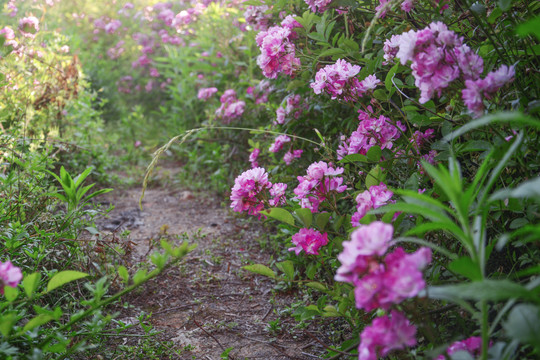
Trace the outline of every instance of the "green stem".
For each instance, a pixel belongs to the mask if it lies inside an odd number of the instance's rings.
[[[489,340],[489,335],[488,312],[488,306],[486,301],[482,301],[481,306],[481,310],[482,322],[481,326],[482,336],[482,351],[481,360],[487,360]]]

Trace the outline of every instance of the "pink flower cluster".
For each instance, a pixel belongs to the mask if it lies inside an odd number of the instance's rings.
[[[388,190],[385,184],[381,182],[378,186],[376,185],[372,186],[367,190],[357,195],[356,200],[357,205],[356,206],[357,211],[352,215],[351,220],[351,224],[355,227],[360,226],[359,222],[365,215],[369,210],[378,208],[388,203],[393,195],[392,191]]]
[[[251,215],[258,215],[260,218],[260,213],[264,208],[266,204],[273,206],[277,206],[285,202],[285,191],[288,185],[281,183],[272,184],[268,179],[268,175],[264,168],[258,167],[244,172],[235,179],[235,184],[232,189],[230,199],[232,202],[231,207],[234,211],[239,212],[247,211]]]
[[[30,38],[34,38],[36,33],[39,31],[39,21],[36,17],[32,16],[28,16],[30,17],[25,17],[20,19],[18,26],[18,28],[21,33],[24,37]]]
[[[443,89],[447,88],[450,84],[459,79],[465,82],[466,88],[462,93],[463,99],[469,110],[479,116],[483,110],[482,96],[489,97],[505,84],[513,79],[515,73],[513,66],[508,67],[503,65],[499,70],[491,73],[484,79],[479,79],[484,69],[483,59],[469,48],[463,41],[463,37],[459,37],[444,24],[440,22],[434,22],[422,30],[416,31],[412,30],[387,40],[384,45],[385,59],[388,61],[395,57],[399,58],[402,64],[412,61],[411,67],[415,80],[415,84],[421,91],[419,102],[424,103],[431,99],[436,93],[440,97]]]
[[[292,41],[296,34],[292,29],[286,27],[274,26],[265,31],[259,32],[256,37],[256,41],[262,53],[257,57],[257,63],[261,69],[265,77],[273,79],[277,78],[279,73],[283,73],[292,77],[295,72],[301,65],[300,59],[295,57],[295,46]]]
[[[222,119],[225,124],[229,124],[233,120],[238,119],[244,113],[245,107],[245,102],[237,99],[237,95],[235,89],[229,89],[224,92],[220,99],[222,105],[217,109],[215,113],[217,117]]]
[[[286,135],[280,135],[276,137],[274,143],[270,146],[269,151],[275,153],[279,152],[283,147],[284,144],[289,142],[292,140]]]
[[[309,208],[313,213],[318,212],[320,203],[324,201],[332,193],[342,193],[347,189],[347,185],[343,185],[343,178],[335,176],[343,173],[344,169],[342,168],[333,168],[332,164],[321,161],[320,162],[312,164],[308,167],[306,176],[298,176],[299,184],[294,191],[296,195],[295,200],[299,200],[302,208]]]
[[[312,12],[316,12],[323,13],[327,10],[328,5],[333,1],[331,0],[304,0],[305,2],[309,7]]]
[[[248,87],[246,91],[248,95],[252,96],[256,104],[264,104],[268,102],[268,96],[274,89],[270,81],[266,80],[261,80],[257,86],[253,87],[252,86]]]
[[[417,295],[425,286],[421,270],[431,261],[431,249],[423,247],[411,254],[406,253],[403,248],[398,247],[391,253],[387,254],[388,249],[392,245],[393,229],[392,225],[377,221],[366,226],[362,226],[351,233],[351,241],[343,241],[343,251],[337,256],[341,264],[335,276],[336,281],[349,282],[355,286],[355,292],[356,307],[368,311],[380,308],[387,310],[392,306]],[[371,326],[366,327],[361,334],[361,342],[358,349],[359,353],[359,360],[375,360],[386,355],[393,350],[415,345],[416,328],[406,319],[404,315],[396,311],[391,311],[390,316],[386,315],[375,319]]]
[[[383,8],[391,1],[389,0],[379,0],[380,4],[376,7],[375,11],[381,11],[380,16],[380,18],[384,18],[388,9],[389,8]],[[401,10],[407,12],[407,13],[411,11],[413,9],[414,5],[414,4],[413,0],[402,0],[401,5]]]
[[[299,118],[306,104],[302,105],[302,97],[297,94],[291,94],[285,98],[285,107],[281,106],[276,110],[276,119],[273,125],[279,124],[283,124],[286,122],[286,118],[291,114],[295,119]]]
[[[318,231],[313,229],[302,228],[299,232],[292,236],[292,242],[295,246],[288,249],[288,251],[295,251],[296,255],[299,255],[302,250],[304,250],[306,254],[317,255],[319,254],[318,251],[324,245],[328,244],[328,240],[327,233],[322,234]]]
[[[13,287],[17,287],[21,280],[23,276],[20,268],[14,266],[9,260],[4,263],[0,262],[0,293],[3,294],[5,286]]]
[[[341,264],[335,276],[336,281],[342,281],[352,283],[355,287],[356,307],[368,311],[378,308],[387,309],[393,304],[397,304],[408,298],[416,296],[425,286],[421,270],[431,261],[431,249],[423,247],[411,254],[406,253],[403,248],[399,247],[389,254],[382,258],[392,243],[393,226],[377,221],[366,226],[362,226],[351,233],[351,240],[343,242],[343,251],[337,256]]]
[[[256,148],[250,153],[249,160],[250,161],[252,168],[254,168],[259,167],[258,158],[258,157],[260,153],[260,149]]]
[[[246,9],[244,13],[244,17],[246,21],[246,23],[252,26],[253,30],[260,31],[267,30],[269,26],[269,22],[272,17],[272,13],[266,13],[271,9],[268,5],[256,6],[250,6],[252,5],[246,7]]]
[[[475,357],[479,356],[481,352],[482,342],[482,337],[471,337],[461,341],[457,341],[452,344],[446,351],[447,354],[450,355],[459,351],[464,351]],[[445,360],[445,355],[440,355],[434,360]]]
[[[403,349],[407,346],[414,346],[416,343],[416,329],[403,314],[397,311],[391,311],[390,316],[386,315],[376,318],[370,326],[365,327],[360,336],[361,340],[358,350],[359,360],[376,360],[387,355],[390,351],[394,350]]]
[[[353,65],[342,59],[338,59],[335,64],[327,65],[316,73],[315,80],[310,86],[314,90],[315,94],[320,94],[323,90],[329,94],[333,100],[337,98],[347,101],[353,101],[367,92],[374,89],[381,82],[373,74],[360,81],[355,77],[360,71],[361,67],[357,65]]]
[[[370,148],[374,146],[378,146],[382,149],[392,149],[394,143],[400,136],[400,130],[404,132],[407,128],[398,121],[395,125],[386,117],[382,115],[377,118],[373,118],[366,112],[359,110],[359,118],[360,122],[357,130],[353,132],[349,138],[343,136],[337,152],[339,160],[350,154],[360,154],[365,155]]]
[[[469,110],[477,116],[482,116],[484,109],[483,98],[489,99],[503,86],[513,80],[515,75],[515,71],[513,66],[502,65],[498,70],[488,73],[484,79],[479,78],[475,80],[469,79],[465,80],[465,89],[462,90],[462,99]]]
[[[299,149],[286,152],[283,158],[284,162],[288,165],[290,165],[294,159],[296,159],[300,158],[304,150]]]
[[[207,100],[212,97],[216,92],[217,94],[218,89],[214,87],[209,87],[211,88],[201,88],[198,92],[198,96],[197,94],[198,99],[203,100]]]

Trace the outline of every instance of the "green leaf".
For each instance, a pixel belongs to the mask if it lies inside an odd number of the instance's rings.
[[[305,284],[305,286],[318,290],[322,292],[324,292],[328,291],[327,287],[323,284],[319,282],[309,282]]]
[[[340,317],[341,315],[334,306],[330,305],[328,305],[324,307],[323,312],[323,317]]]
[[[540,121],[532,117],[523,114],[518,112],[501,112],[492,115],[488,115],[470,122],[444,137],[442,141],[450,141],[468,132],[477,128],[500,122],[503,123],[510,122],[516,125],[527,125],[540,130]]]
[[[519,35],[523,37],[529,35],[534,35],[539,41],[540,39],[540,16],[537,16],[521,24],[517,27],[516,32]]]
[[[318,55],[319,58],[322,57],[332,56],[343,55],[345,54],[345,51],[343,49],[337,48],[332,48],[324,51]]]
[[[268,267],[264,265],[260,264],[255,264],[251,265],[248,265],[243,267],[243,269],[257,274],[269,277],[275,279],[276,275],[274,271]]]
[[[499,8],[503,11],[507,11],[511,8],[512,2],[512,0],[498,0],[498,4]]]
[[[319,213],[315,215],[315,224],[320,231],[323,231],[327,224],[331,216],[331,214],[329,213]]]
[[[127,268],[121,265],[122,266],[119,266],[117,270],[119,275],[126,284],[128,283],[129,279],[129,274]]]
[[[341,161],[340,159],[339,163],[345,163],[364,162],[368,162],[368,158],[364,155],[360,154],[352,154],[345,156]]]
[[[312,223],[313,217],[312,213],[310,209],[302,208],[295,210],[295,214],[298,216],[305,228],[309,228],[310,227]]]
[[[268,216],[277,220],[288,224],[294,226],[295,222],[294,223],[294,218],[290,212],[282,208],[272,208],[268,211],[261,211],[261,214]]]
[[[461,300],[492,301],[500,301],[510,299],[521,299],[537,301],[537,295],[527,289],[520,284],[507,280],[493,280],[487,279],[482,281],[462,284],[439,286],[431,286],[425,291],[428,296],[433,299],[440,299],[452,301]]]
[[[367,175],[365,181],[366,187],[369,189],[371,186],[378,185],[384,180],[384,178],[382,170],[379,165],[378,165],[373,168],[370,171]]]
[[[292,261],[288,260],[278,263],[276,263],[276,267],[282,271],[283,272],[284,272],[288,280],[290,281],[294,280],[294,266]]]
[[[1,316],[0,317],[0,332],[4,337],[8,337],[12,330],[15,323],[16,323],[17,319],[17,315],[13,313],[11,313]]]
[[[368,159],[373,162],[379,162],[380,159],[382,155],[382,151],[380,147],[378,146],[373,146],[368,150],[366,154]]]
[[[540,176],[531,180],[526,181],[517,186],[516,188],[507,190],[505,189],[498,191],[490,197],[490,201],[499,200],[503,200],[509,198],[540,198]]]
[[[25,276],[22,282],[23,287],[26,294],[28,298],[31,298],[37,287],[41,278],[41,274],[37,272],[29,275]]]
[[[144,282],[147,276],[147,270],[145,269],[140,269],[134,274],[133,279],[133,283],[136,285],[141,283]]]
[[[384,101],[387,100],[387,95],[385,91],[381,89],[378,89],[373,92],[373,97],[378,100]]]
[[[59,287],[60,287],[69,282],[77,280],[88,276],[88,274],[82,272],[76,271],[66,270],[68,271],[63,271],[59,272],[52,277],[49,281],[47,287],[47,292],[49,292]]]
[[[470,257],[465,256],[454,260],[447,266],[451,271],[459,274],[464,276],[473,281],[482,281],[482,275],[478,266],[473,261]]]
[[[387,91],[390,91],[392,88],[393,87],[392,80],[399,67],[399,63],[396,63],[390,70],[387,74],[385,80],[385,87]]]
[[[23,333],[33,329],[36,327],[43,325],[55,319],[54,318],[53,316],[48,314],[40,314],[29,321],[24,327],[22,331]]]
[[[4,294],[5,298],[8,302],[12,302],[18,297],[19,291],[16,287],[4,286]]]
[[[503,326],[508,336],[522,343],[529,343],[539,349],[540,344],[538,341],[540,338],[540,311],[538,307],[530,304],[520,304],[515,306],[514,306],[509,315],[507,320]]]

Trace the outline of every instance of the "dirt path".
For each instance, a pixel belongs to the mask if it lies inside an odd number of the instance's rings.
[[[163,276],[145,285],[143,290],[127,299],[135,307],[122,310],[120,320],[126,323],[134,323],[141,310],[152,314],[150,321],[156,330],[163,331],[159,336],[161,341],[171,341],[175,350],[183,350],[179,359],[219,359],[225,349],[231,348],[230,359],[317,359],[324,349],[305,330],[295,329],[295,320],[285,317],[276,321],[278,314],[294,301],[293,295],[272,292],[273,282],[262,277],[248,273],[240,268],[250,260],[256,263],[266,263],[271,255],[268,250],[261,250],[261,242],[268,241],[268,236],[258,221],[249,222],[235,217],[217,200],[206,195],[165,188],[148,189],[143,204],[143,212],[138,211],[138,199],[141,192],[139,188],[111,192],[107,200],[116,206],[109,217],[98,224],[101,231],[115,231],[130,230],[128,238],[133,244],[132,261],[142,261],[153,243],[164,237],[180,242],[185,239],[199,246],[176,268],[168,270]],[[317,329],[310,329],[310,334],[318,333]],[[137,341],[127,337],[124,342]],[[269,328],[270,321],[275,325]]]

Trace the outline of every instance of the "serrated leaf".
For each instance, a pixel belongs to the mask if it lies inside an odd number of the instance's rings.
[[[379,159],[380,161],[382,155],[382,151],[380,147],[378,146],[373,146],[367,151],[366,155],[369,160],[373,162],[379,162]]]
[[[360,154],[351,154],[344,157],[344,158],[339,161],[339,163],[344,163],[363,162],[368,162],[368,158],[364,155]]]
[[[306,286],[320,291],[325,292],[328,290],[326,286],[324,284],[317,282],[309,282],[304,285]]]
[[[366,177],[365,182],[366,186],[368,189],[372,186],[379,185],[384,179],[383,173],[382,170],[378,164],[377,166],[376,166],[370,170]]]
[[[133,283],[136,285],[141,283],[146,279],[147,275],[147,270],[145,269],[140,269],[134,274],[133,279]]]
[[[14,325],[17,320],[17,318],[16,314],[10,313],[12,314],[7,314],[0,317],[0,332],[4,337],[8,337],[12,330]]]
[[[19,292],[19,291],[16,287],[4,286],[4,296],[7,301],[10,302],[14,301],[18,296]]]
[[[340,317],[341,315],[334,306],[330,305],[328,305],[324,307],[323,312],[323,317]]]
[[[53,316],[48,314],[40,314],[29,321],[24,327],[22,331],[23,333],[33,329],[36,327],[43,325],[55,319],[54,318]]]
[[[31,298],[37,287],[41,278],[41,274],[37,272],[29,275],[25,276],[22,282],[23,287],[26,294],[28,298]]]
[[[311,226],[313,219],[313,215],[310,209],[305,208],[295,209],[295,213],[301,221],[305,228],[309,228]]]
[[[264,265],[260,264],[255,264],[251,265],[248,265],[243,267],[244,270],[275,279],[276,275],[274,271],[268,267]]]
[[[294,265],[292,261],[288,260],[278,263],[276,263],[276,267],[282,271],[283,272],[284,272],[288,280],[291,281],[294,279]]]
[[[323,231],[327,224],[331,216],[331,214],[329,213],[319,213],[315,215],[315,224],[320,231]]]
[[[63,271],[59,272],[52,277],[49,281],[47,285],[47,293],[55,289],[64,285],[65,284],[88,276],[88,274],[82,272],[76,271],[66,270],[68,271]]]
[[[119,266],[117,270],[119,275],[126,284],[128,283],[129,279],[129,274],[127,268],[121,265],[122,266]]]
[[[262,214],[288,224],[294,226],[295,222],[294,223],[294,218],[290,212],[282,208],[272,208],[268,211],[261,211],[261,215]]]

